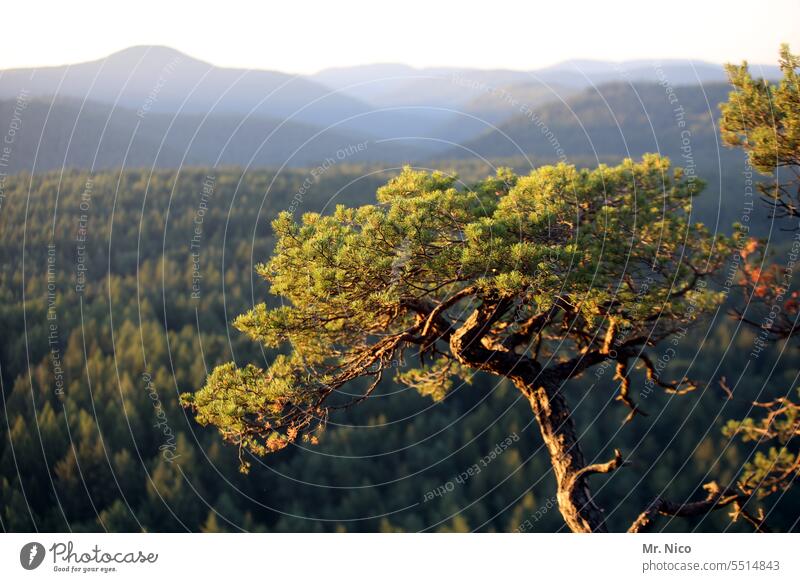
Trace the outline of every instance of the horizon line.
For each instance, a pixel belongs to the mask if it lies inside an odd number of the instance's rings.
[[[684,64],[724,67],[728,64],[742,64],[730,62],[723,63],[704,59],[692,59],[676,57],[649,57],[621,60],[612,60],[577,57],[560,60],[548,65],[536,68],[494,67],[474,67],[451,65],[438,65],[418,66],[399,61],[377,61],[327,66],[308,73],[299,73],[280,68],[255,68],[236,65],[220,65],[195,56],[169,45],[159,44],[134,44],[98,57],[72,62],[64,62],[53,64],[13,66],[0,69],[0,73],[27,70],[51,69],[76,66],[103,61],[118,55],[139,49],[162,50],[173,52],[199,63],[203,63],[215,68],[240,70],[277,72],[302,77],[311,77],[330,71],[386,66],[396,66],[423,72],[443,69],[457,71],[462,70],[481,71],[540,72],[555,69],[577,63],[616,65],[639,63],[686,63]],[[760,63],[745,61],[750,68],[778,68],[778,63]],[[581,72],[580,67],[576,67],[576,71]]]

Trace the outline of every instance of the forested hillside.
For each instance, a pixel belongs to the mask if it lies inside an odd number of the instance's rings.
[[[20,116],[22,129],[17,133],[6,172],[45,171],[66,168],[102,170],[120,168],[173,168],[182,166],[313,167],[323,164],[371,164],[377,167],[397,167],[405,163],[457,171],[467,180],[477,180],[498,165],[509,165],[522,174],[543,163],[563,161],[586,167],[658,151],[707,183],[707,191],[695,204],[696,218],[724,231],[742,218],[744,207],[736,201],[752,178],[741,153],[722,146],[718,137],[719,104],[727,98],[729,87],[722,83],[692,86],[650,83],[617,83],[581,90],[532,83],[497,87],[466,78],[454,77],[437,82],[462,88],[466,95],[477,94],[454,109],[412,110],[415,121],[404,123],[402,109],[368,113],[361,117],[377,133],[397,137],[383,140],[370,133],[351,130],[346,123],[323,127],[300,122],[213,111],[208,115],[148,113],[140,116],[136,111],[88,101],[58,99],[52,103],[35,98],[25,103]],[[0,117],[12,120],[17,101],[0,101]],[[757,215],[756,233],[764,235],[770,230],[765,215]]]
[[[255,264],[267,259],[273,244],[269,223],[282,210],[331,212],[334,204],[374,203],[375,190],[394,173],[339,164],[321,171],[185,171],[21,174],[4,180],[0,209],[0,330],[0,360],[3,398],[0,443],[0,524],[4,530],[189,530],[344,531],[409,530],[554,531],[564,526],[553,500],[555,482],[528,404],[509,385],[482,377],[450,394],[445,403],[434,403],[409,389],[386,383],[363,406],[338,413],[317,447],[294,446],[265,459],[253,459],[251,474],[239,474],[239,450],[223,444],[215,430],[200,428],[178,402],[178,393],[197,390],[215,365],[225,361],[264,363],[276,355],[260,351],[229,326],[232,318],[266,297],[265,283],[253,275]],[[612,437],[630,453],[631,467],[613,479],[614,492],[598,487],[613,526],[625,526],[654,496],[665,491],[678,500],[693,496],[710,473],[724,483],[755,449],[721,435],[724,421],[747,414],[747,396],[769,397],[785,393],[799,361],[793,353],[784,353],[776,371],[773,351],[748,364],[736,353],[752,344],[753,332],[732,322],[723,310],[670,356],[669,370],[701,380],[702,388],[682,397],[654,394],[645,403],[649,416],[622,427],[626,411],[614,406],[605,412],[617,420],[594,424],[593,441],[581,442],[590,457],[610,455],[600,447]],[[580,422],[589,422],[614,399],[615,387],[610,374],[571,382],[567,395]],[[792,528],[800,500],[792,493],[769,499],[774,527]],[[719,513],[699,521],[666,524],[668,530],[749,529]],[[726,402],[717,384],[720,375],[735,376],[748,365],[734,401]],[[625,498],[621,508],[610,503]]]
[[[563,159],[590,165],[656,150],[674,157],[684,154],[682,129],[688,129],[693,163],[712,183],[730,174],[718,167],[720,154],[716,134],[717,105],[728,96],[722,66],[705,63],[572,61],[535,71],[434,68],[417,69],[402,65],[371,65],[326,70],[310,75],[218,67],[165,47],[140,45],[110,55],[104,59],[67,66],[0,71],[0,118],[16,123],[15,152],[5,170],[39,172],[61,169],[174,168],[184,165],[235,165],[265,168],[313,166],[337,154],[340,149],[369,142],[349,162],[399,165],[403,163],[432,164],[430,160],[521,157],[541,162]],[[776,67],[763,66],[757,72],[770,79],[777,74]],[[721,153],[723,161],[737,159]]]
[[[298,121],[274,119],[257,115],[212,112],[207,115],[150,113],[88,101],[72,99],[43,100],[33,99],[25,103],[20,115],[22,130],[14,137],[14,153],[5,168],[7,172],[43,172],[65,168],[83,169],[96,171],[120,168],[175,168],[187,166],[235,165],[257,167],[310,167],[333,157],[339,163],[345,159],[362,164],[376,161],[401,163],[421,153],[402,143],[377,141],[371,134],[345,130],[337,126],[320,127]],[[13,119],[17,101],[0,101],[0,119]]]

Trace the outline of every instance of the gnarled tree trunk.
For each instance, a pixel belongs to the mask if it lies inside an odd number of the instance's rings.
[[[606,532],[603,513],[594,503],[585,478],[592,473],[606,473],[618,467],[622,461],[618,451],[614,460],[607,463],[586,466],[566,400],[559,392],[559,387],[569,376],[569,367],[564,370],[544,370],[532,360],[505,350],[483,345],[482,340],[487,330],[503,313],[507,306],[507,302],[500,301],[495,304],[486,304],[472,312],[461,327],[451,334],[449,341],[451,352],[458,361],[473,368],[509,378],[515,385],[528,398],[550,456],[557,484],[557,499],[560,511],[571,530],[575,532]]]
[[[554,386],[547,382],[539,381],[532,387],[520,379],[514,382],[527,396],[549,453],[557,486],[557,498],[559,509],[567,524],[573,532],[606,532],[604,513],[594,503],[586,481],[588,471],[566,400],[558,391],[558,385]]]

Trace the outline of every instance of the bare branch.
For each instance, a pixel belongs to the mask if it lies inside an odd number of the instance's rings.
[[[622,423],[625,424],[633,420],[636,415],[648,416],[648,414],[639,407],[632,399],[630,395],[630,379],[628,375],[628,358],[618,360],[614,379],[620,380],[619,395],[615,398],[623,403],[631,410]]]
[[[654,364],[647,354],[643,352],[638,354],[638,358],[644,363],[647,371],[647,380],[656,385],[662,388],[669,393],[679,395],[684,395],[697,389],[699,385],[685,377],[677,382],[663,382],[659,377]],[[683,388],[680,386],[686,386]]]
[[[721,489],[716,482],[710,482],[703,486],[707,493],[706,499],[699,501],[681,504],[675,503],[657,496],[637,518],[628,529],[628,533],[642,533],[652,528],[656,517],[660,515],[678,517],[693,517],[705,515],[713,511],[727,507],[733,504],[737,504],[736,515],[742,515],[742,507],[751,499],[752,494],[734,492],[731,486]]]
[[[604,474],[609,473],[627,464],[627,462],[623,461],[621,452],[617,449],[614,450],[614,458],[607,462],[589,465],[579,470],[575,476],[575,481],[586,478],[592,474]]]

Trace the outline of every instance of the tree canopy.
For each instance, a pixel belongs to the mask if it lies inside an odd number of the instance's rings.
[[[316,440],[331,411],[363,401],[387,374],[431,397],[444,400],[455,381],[467,382],[478,371],[508,378],[529,400],[554,464],[560,510],[573,531],[604,530],[602,512],[594,505],[585,479],[591,474],[612,471],[622,463],[620,452],[608,463],[588,464],[584,458],[565,397],[566,381],[599,364],[614,363],[619,384],[618,400],[630,409],[629,420],[640,410],[630,391],[630,366],[641,361],[651,383],[675,392],[691,390],[690,382],[661,382],[646,349],[679,333],[722,301],[724,295],[710,284],[710,278],[723,264],[734,242],[691,221],[692,201],[703,185],[655,154],[638,161],[626,160],[617,166],[582,170],[566,164],[541,167],[521,178],[506,170],[471,187],[458,187],[455,177],[406,169],[377,192],[377,204],[348,208],[340,205],[332,215],[305,214],[298,224],[285,212],[273,224],[278,243],[271,259],[256,268],[282,302],[274,308],[262,303],[235,319],[234,327],[266,347],[285,350],[268,367],[224,365],[217,367],[199,392],[182,396],[202,424],[216,425],[225,440],[258,455],[278,450],[299,439]],[[360,377],[371,380],[360,394],[341,389]],[[417,362],[409,371],[394,362]]]
[[[772,176],[773,180],[757,185],[777,217],[800,218],[800,112],[800,78],[798,72],[800,57],[791,53],[788,45],[782,45],[779,62],[783,76],[779,83],[774,84],[762,79],[753,77],[746,62],[740,65],[728,65],[726,69],[733,89],[727,102],[721,105],[720,131],[725,144],[734,147],[740,147],[747,153],[750,164],[762,174]]]
[[[725,144],[745,150],[749,164],[768,179],[756,185],[769,206],[772,220],[780,219],[779,229],[792,231],[792,238],[782,257],[768,246],[770,242],[750,238],[740,252],[742,260],[739,283],[744,299],[744,306],[735,310],[736,317],[755,328],[759,332],[754,349],[761,351],[767,343],[791,339],[799,334],[800,292],[793,290],[800,251],[800,232],[797,221],[800,216],[800,83],[800,57],[791,53],[788,45],[782,45],[780,52],[781,81],[776,84],[752,76],[747,64],[726,67],[733,88],[726,103],[722,104],[721,132]],[[800,405],[793,396],[794,389],[790,386],[784,394],[769,401],[752,401],[751,415],[728,423],[725,434],[753,444],[757,450],[751,461],[745,464],[739,476],[738,488],[748,494],[762,497],[785,492],[800,474],[800,456],[797,451],[797,438],[800,434]],[[755,521],[758,528],[763,526],[763,518]],[[725,387],[730,399],[734,398],[732,391]]]

